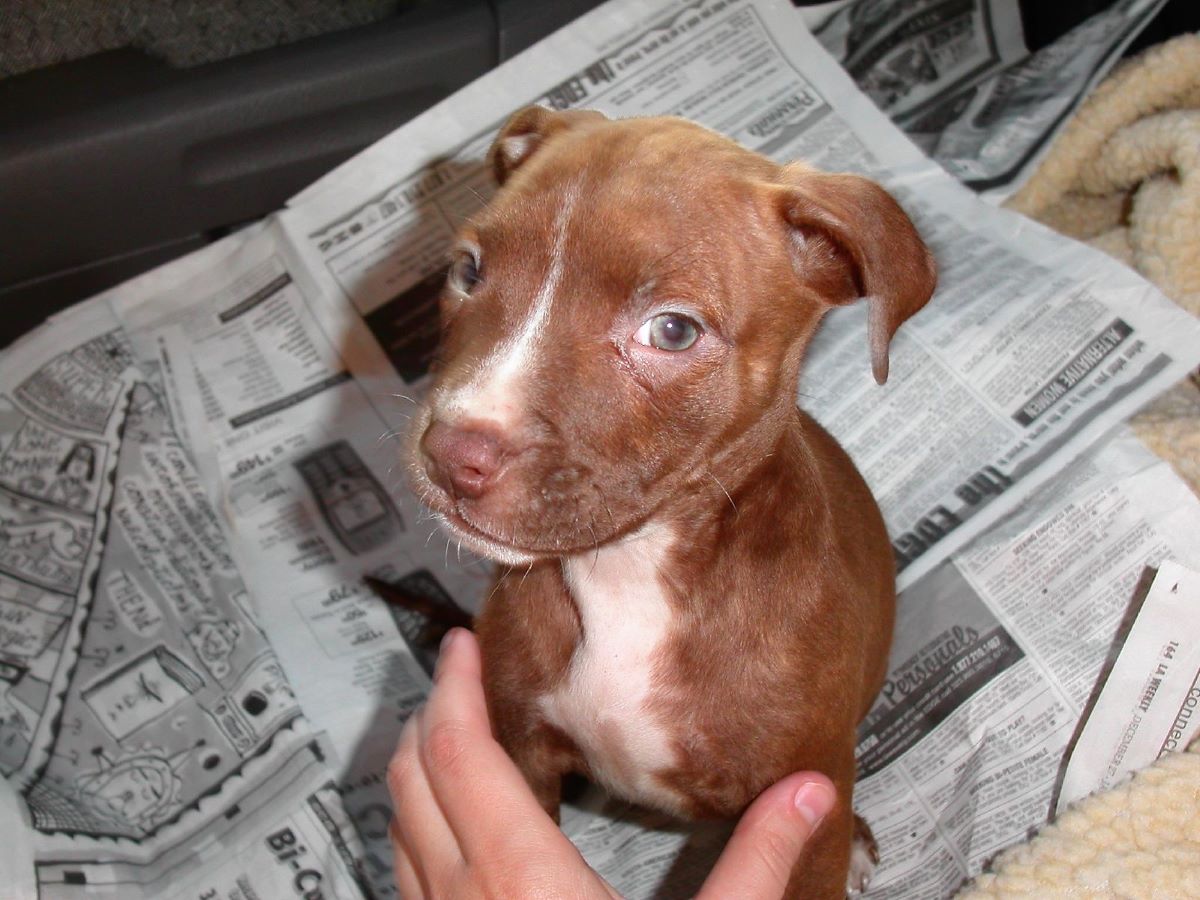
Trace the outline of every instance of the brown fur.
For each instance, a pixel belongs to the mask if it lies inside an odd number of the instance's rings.
[[[419,493],[474,548],[529,560],[504,572],[477,620],[488,700],[498,738],[520,766],[544,806],[556,813],[562,775],[588,772],[588,762],[567,734],[543,721],[536,701],[564,679],[582,634],[579,610],[563,576],[561,557],[591,552],[654,521],[680,534],[659,574],[672,612],[672,628],[655,661],[652,698],[641,714],[673,735],[675,765],[654,776],[679,802],[670,811],[696,817],[735,817],[768,785],[794,771],[814,768],[830,775],[840,799],[796,870],[794,896],[835,897],[844,890],[852,830],[855,728],[881,686],[893,622],[894,564],[883,522],[865,484],[835,440],[795,406],[794,391],[804,350],[826,309],[868,295],[872,305],[870,347],[876,378],[886,378],[886,344],[900,324],[927,301],[935,280],[933,263],[906,216],[881,188],[856,176],[825,175],[798,163],[783,167],[680,119],[610,121],[594,113],[555,114],[535,108],[515,115],[493,146],[493,165],[503,185],[491,205],[463,230],[482,249],[481,284],[468,298],[446,291],[443,365],[412,437],[410,470]],[[547,273],[546,248],[563,192],[574,192],[584,213],[572,220],[561,284],[510,429],[450,418],[440,405],[521,322]],[[646,352],[627,338],[664,301],[681,301],[709,325],[703,341],[685,353]],[[453,472],[468,466],[484,487],[468,489]]]

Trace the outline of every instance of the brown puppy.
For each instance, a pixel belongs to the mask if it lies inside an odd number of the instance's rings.
[[[557,814],[561,776],[581,772],[617,795],[685,817],[736,817],[763,788],[795,770],[818,769],[830,775],[840,794],[792,880],[795,896],[838,897],[846,888],[852,837],[855,728],[882,684],[893,620],[895,565],[880,513],[859,474],[835,441],[794,403],[803,352],[826,309],[868,296],[870,357],[877,381],[886,379],[888,342],[899,325],[924,305],[935,286],[934,263],[907,216],[885,191],[860,176],[822,174],[798,162],[783,167],[699,126],[677,119],[609,120],[597,113],[528,108],[510,118],[491,150],[500,192],[460,233],[443,298],[443,352],[433,388],[414,420],[408,448],[410,477],[419,495],[465,546],[507,565],[477,621],[488,701],[497,734],[546,808]]]

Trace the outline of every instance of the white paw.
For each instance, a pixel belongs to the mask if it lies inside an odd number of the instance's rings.
[[[865,893],[876,868],[879,858],[876,842],[868,827],[860,818],[856,817],[855,832],[851,852],[851,857],[846,889],[847,897],[858,897]]]

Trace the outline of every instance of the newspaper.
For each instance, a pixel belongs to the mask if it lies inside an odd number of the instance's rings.
[[[1019,7],[1015,0],[853,0],[822,22],[815,30],[818,39],[848,70],[862,89],[930,156],[969,186],[997,203],[1014,192],[1033,171],[1054,136],[1084,96],[1109,71],[1136,36],[1162,8],[1166,0],[1116,0],[1047,46],[1030,54],[1023,40]]]
[[[1151,760],[1186,747],[1200,728],[1200,637],[1195,630],[1177,629],[1178,622],[1195,621],[1200,611],[1200,573],[1167,559],[1159,568],[1141,605],[1133,607],[1129,630],[1120,636],[1118,656],[1099,680],[1094,698],[1082,722],[1065,768],[1056,807],[1061,809],[1090,792],[1109,788]]]
[[[386,390],[372,390],[370,373],[341,324],[316,306],[303,269],[288,258],[275,222],[206,250],[213,260],[207,270],[156,284],[153,291],[126,290],[112,300],[139,358],[164,372],[169,394],[194,441],[194,457],[232,534],[232,548],[302,708],[321,727],[345,806],[358,825],[366,846],[366,872],[376,896],[394,893],[387,826],[391,807],[382,775],[408,714],[426,695],[431,658],[414,652],[423,624],[416,616],[382,604],[362,582],[365,574],[396,583],[420,595],[452,603],[451,597],[480,597],[491,573],[481,562],[466,566],[442,551],[447,544],[394,477],[396,427],[379,406],[399,402]],[[349,375],[350,358],[359,367],[360,377]]]
[[[156,378],[136,366],[125,331],[104,303],[90,303],[22,341],[4,355],[0,421],[0,770],[22,796],[27,823],[6,818],[3,830],[32,851],[19,871],[0,879],[3,889],[35,881],[39,896],[127,897],[282,896],[295,884],[324,885],[335,895],[354,896],[361,881],[361,843],[343,808],[333,777],[250,600],[221,525],[177,434]]]
[[[1048,486],[1014,516],[900,594],[896,635],[888,677],[879,699],[860,729],[856,806],[874,828],[883,856],[870,896],[891,897],[947,896],[1003,848],[1021,840],[1053,814],[1062,761],[1145,568],[1176,559],[1193,568],[1200,564],[1200,503],[1168,467],[1127,433],[1074,464],[1060,482]],[[1149,661],[1170,641],[1198,642],[1200,629],[1179,629],[1180,620],[1156,618],[1148,602],[1136,619],[1154,646]],[[1157,746],[1129,750],[1128,767],[1145,767],[1159,755]],[[1085,762],[1074,799],[1102,786]],[[1111,730],[1119,716],[1091,716]],[[1145,668],[1147,655],[1134,656]]]
[[[1119,584],[1113,553],[1133,567],[1176,556],[1196,568],[1193,526],[1194,500],[1141,450],[1116,451],[1118,463],[1074,461],[1131,412],[1200,361],[1200,327],[1139,278],[1106,257],[978,200],[924,157],[823,52],[792,9],[777,0],[618,0],[587,16],[427,113],[304,191],[278,216],[118,288],[46,325],[0,357],[0,771],[18,791],[30,821],[3,823],[29,837],[34,869],[0,882],[35,884],[39,896],[204,897],[393,895],[384,768],[402,721],[427,690],[423,624],[368,595],[361,577],[374,574],[419,595],[475,608],[487,592],[490,567],[450,548],[392,470],[408,407],[426,386],[447,237],[493,190],[482,156],[505,115],[525,102],[595,107],[616,115],[683,113],[781,160],[803,156],[829,168],[868,172],[887,182],[927,236],[943,270],[938,296],[894,341],[889,385],[872,383],[860,308],[832,315],[813,346],[799,398],[848,448],[882,502],[901,570],[903,613],[893,680],[929,674],[919,696],[885,695],[863,730],[860,806],[883,840],[882,893],[940,897],[980,864],[986,851],[1046,819],[1057,760],[1082,711],[1133,587]],[[720,827],[691,829],[590,801],[564,814],[564,828],[612,883],[631,896],[686,894],[724,839]],[[1114,500],[1132,537],[1111,554],[1062,534],[1060,556],[1079,559],[1075,578],[1045,594],[1022,552],[1004,544],[1021,515],[1038,524],[1075,515],[1067,488],[1116,488],[1118,474],[1145,481]],[[967,778],[938,771],[930,760],[963,752],[989,792],[1009,801],[1035,742],[1044,746],[1045,794],[995,824]],[[1063,629],[1064,655],[1047,653],[1040,616],[1083,616],[1095,630]],[[951,658],[930,640],[973,636],[961,661],[934,672],[923,660]],[[1004,710],[1024,706],[1030,719],[1003,732]],[[903,825],[916,803],[926,828]],[[949,803],[964,833],[947,829]],[[961,589],[962,605],[936,601]]]

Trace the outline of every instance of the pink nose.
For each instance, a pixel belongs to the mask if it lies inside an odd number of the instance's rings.
[[[426,458],[426,471],[433,482],[453,496],[472,499],[482,496],[491,486],[506,456],[506,446],[496,434],[473,428],[451,426],[435,420],[427,429],[422,439],[421,446]]]

